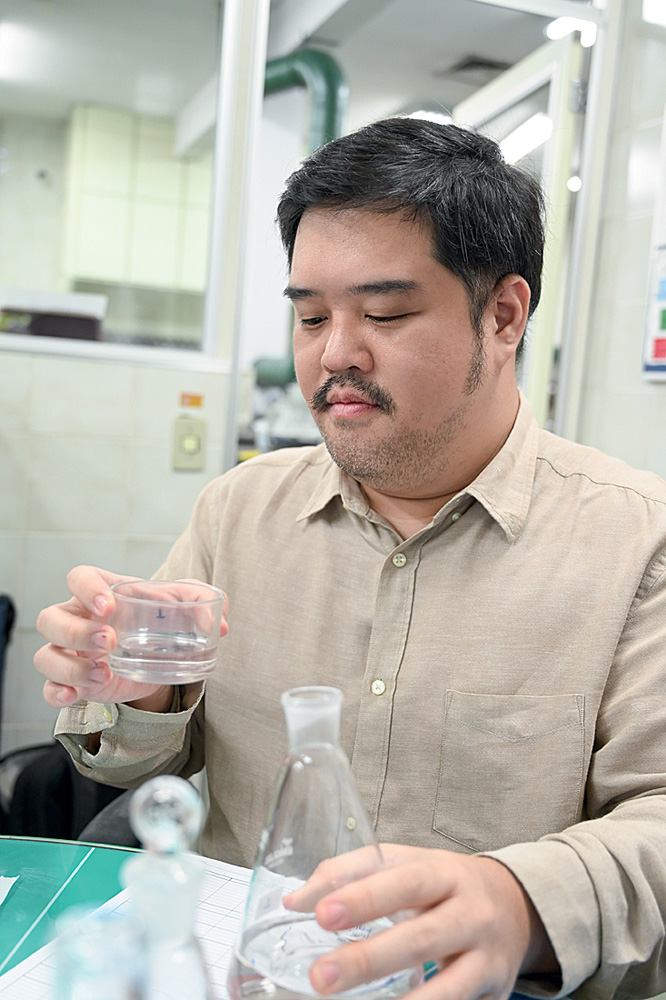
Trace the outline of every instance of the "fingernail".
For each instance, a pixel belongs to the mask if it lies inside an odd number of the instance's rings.
[[[98,647],[102,649],[106,649],[108,645],[107,636],[105,632],[98,632],[93,635],[92,638],[93,643]]]
[[[316,970],[316,975],[318,982],[317,987],[330,987],[337,981],[340,975],[340,967],[335,963],[325,962],[317,965]]]
[[[91,668],[88,675],[91,680],[97,681],[101,681],[107,678],[107,667],[102,664],[95,666]]]
[[[108,607],[108,601],[107,596],[99,594],[94,599],[94,604],[96,608],[100,613],[104,613]]]
[[[318,916],[324,923],[327,928],[334,929],[341,927],[345,923],[346,915],[346,908],[341,902],[331,902],[321,905]]]
[[[55,698],[57,702],[63,705],[68,705],[70,700],[68,697],[68,691],[64,688],[59,688],[55,693]]]

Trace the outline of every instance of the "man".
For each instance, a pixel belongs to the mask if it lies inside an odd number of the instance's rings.
[[[277,213],[291,268],[287,293],[295,307],[294,351],[297,376],[326,446],[279,451],[246,463],[209,485],[197,503],[190,525],[157,574],[165,578],[197,578],[221,586],[230,595],[229,632],[204,697],[198,684],[175,690],[128,683],[110,674],[104,658],[116,639],[108,624],[115,574],[82,566],[68,576],[72,600],[41,612],[38,625],[48,643],[35,657],[49,704],[65,706],[56,730],[84,773],[130,788],[159,771],[192,774],[206,761],[211,800],[203,851],[250,865],[283,748],[279,693],[299,684],[333,683],[346,693],[341,738],[379,839],[412,846],[386,849],[392,869],[336,892],[319,903],[320,920],[332,927],[366,912],[411,907],[422,914],[374,942],[360,942],[312,971],[318,990],[335,992],[394,962],[429,956],[441,966],[423,996],[506,998],[513,985],[535,996],[650,996],[666,988],[662,952],[666,906],[666,735],[661,705],[666,657],[666,486],[655,477],[539,430],[516,384],[515,361],[528,316],[539,299],[543,239],[539,187],[503,160],[495,143],[458,128],[393,118],[321,147],[289,180]],[[335,866],[318,875],[316,898],[345,879]]]

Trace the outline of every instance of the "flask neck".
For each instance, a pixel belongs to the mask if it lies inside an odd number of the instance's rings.
[[[285,714],[290,748],[292,752],[296,752],[308,746],[325,744],[336,746],[340,746],[340,719],[343,696],[339,689],[330,686],[292,688],[281,696],[281,703]]]

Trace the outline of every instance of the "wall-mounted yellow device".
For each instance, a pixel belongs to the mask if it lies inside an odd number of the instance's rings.
[[[174,422],[173,449],[173,470],[203,471],[205,467],[206,422],[203,418],[185,415],[176,418]]]

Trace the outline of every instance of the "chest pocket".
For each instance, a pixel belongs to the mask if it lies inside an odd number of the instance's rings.
[[[561,830],[578,820],[582,798],[584,766],[584,696],[580,694],[541,696],[507,695],[481,695],[455,691],[447,691],[438,787],[433,824],[434,830],[467,849],[474,851],[492,850],[513,843],[536,840],[543,835]]]

